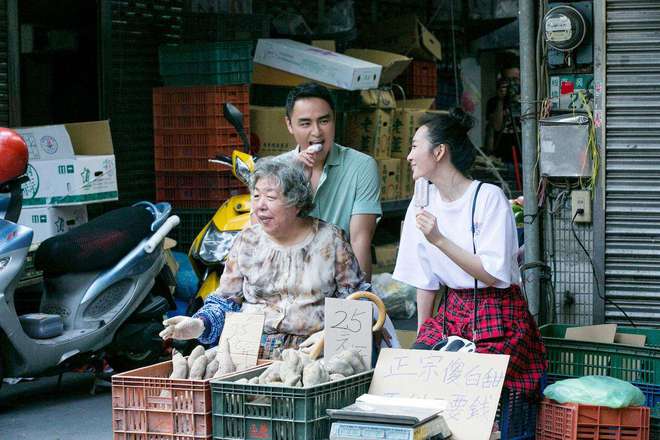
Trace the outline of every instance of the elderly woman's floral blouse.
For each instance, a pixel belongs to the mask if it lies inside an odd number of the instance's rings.
[[[281,333],[306,336],[323,329],[324,317],[324,301],[326,297],[345,297],[355,291],[369,288],[350,245],[345,239],[341,230],[335,226],[318,220],[314,220],[312,231],[301,243],[286,247],[276,244],[263,230],[260,224],[249,226],[239,234],[229,254],[220,282],[220,286],[215,293],[227,298],[234,296],[242,296],[244,300],[241,310],[245,312],[264,313],[265,317],[264,334]]]

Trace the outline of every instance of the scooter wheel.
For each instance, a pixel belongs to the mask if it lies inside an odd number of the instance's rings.
[[[118,332],[117,336],[111,347],[108,348],[108,361],[114,370],[118,372],[131,370],[154,364],[159,361],[164,352],[164,342],[159,334],[164,328],[160,322],[152,321],[136,322],[128,324]]]

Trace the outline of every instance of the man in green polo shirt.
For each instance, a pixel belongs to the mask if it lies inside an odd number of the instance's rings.
[[[296,148],[283,156],[302,162],[307,167],[314,193],[314,208],[309,215],[338,226],[346,233],[362,270],[370,281],[372,272],[371,249],[371,241],[376,228],[377,218],[382,215],[380,200],[380,182],[377,164],[373,158],[365,154],[335,143],[335,120],[334,103],[328,90],[323,86],[312,83],[307,83],[294,88],[287,97],[286,110],[286,126],[297,142]],[[319,151],[313,152],[318,146],[322,145]]]

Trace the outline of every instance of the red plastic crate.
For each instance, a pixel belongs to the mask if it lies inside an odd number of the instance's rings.
[[[413,60],[402,76],[401,80],[407,98],[437,97],[437,67],[435,63],[426,61]]]
[[[537,421],[536,434],[536,440],[595,440],[599,439],[616,440],[649,440],[650,430],[650,409],[646,407],[632,407],[617,409],[600,406],[586,405],[571,403],[560,404],[546,398],[541,404]]]
[[[249,85],[240,85],[236,86],[206,86],[184,87],[162,87],[153,89],[153,107],[154,129],[228,129],[233,128],[223,116],[223,104],[229,102],[238,108],[243,113],[243,125],[247,135],[249,132]]]
[[[220,154],[230,156],[235,149],[241,148],[241,142],[238,133],[233,129],[192,131],[188,130],[156,130],[154,134],[154,158],[156,171],[216,171],[224,169],[221,165],[211,163],[207,160]]]
[[[244,184],[234,177],[230,171],[222,171],[218,172],[160,172],[156,173],[156,189],[177,189],[182,188],[205,189],[238,189],[243,188],[246,193],[248,191]]]
[[[169,379],[172,369],[172,362],[168,361],[112,376],[112,419],[114,440],[189,440],[210,439],[213,433],[212,424],[212,408],[210,380]],[[270,364],[270,361],[259,359],[256,366],[245,371],[249,371]]]
[[[217,208],[230,197],[242,193],[247,193],[248,189],[229,172],[198,172],[194,173],[182,172],[157,172],[156,177],[156,200],[170,202],[174,208],[182,209],[197,208]]]

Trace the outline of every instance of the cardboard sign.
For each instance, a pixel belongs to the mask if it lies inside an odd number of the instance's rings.
[[[421,350],[381,349],[369,391],[369,394],[398,397],[447,400],[447,408],[443,413],[455,440],[487,440],[490,436],[509,360],[509,355],[500,355],[444,352]]]
[[[240,371],[253,366],[257,365],[257,361],[263,328],[265,318],[263,314],[239,313],[226,313],[225,322],[221,336],[219,345],[226,339],[228,339],[230,355],[232,360],[236,366],[236,371]]]
[[[366,365],[371,365],[372,347],[372,305],[370,301],[351,300],[332,298],[325,298],[325,331],[324,358],[327,359],[339,352],[349,349],[355,349],[359,351]]]
[[[588,342],[610,343],[614,342],[617,326],[616,324],[603,324],[597,325],[575,327],[570,327],[566,329],[565,338],[566,339]]]

